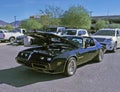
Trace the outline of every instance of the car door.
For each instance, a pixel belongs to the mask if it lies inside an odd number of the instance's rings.
[[[79,51],[77,55],[78,55],[78,60],[79,60],[78,64],[84,63],[90,61],[91,60],[96,56],[97,52],[97,48],[95,44],[93,39],[88,37],[86,38],[84,38],[83,41],[83,48],[79,48],[79,50],[77,51]],[[89,42],[89,46],[85,47],[84,45],[86,41],[87,39]],[[92,43],[92,44],[91,45],[91,43]]]
[[[96,56],[97,52],[98,48],[97,48],[93,38],[88,37],[86,40],[89,40],[88,43],[89,46],[88,46],[84,48],[88,51],[88,55],[90,61],[92,59]]]
[[[79,48],[77,53],[78,61],[77,63],[78,65],[89,61],[90,57],[89,56],[88,50],[84,48]]]

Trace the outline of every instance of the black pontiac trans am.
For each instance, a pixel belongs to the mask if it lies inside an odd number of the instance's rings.
[[[55,74],[56,73],[62,73],[66,75],[67,76],[71,76],[75,74],[77,66],[84,63],[88,62],[92,60],[99,62],[102,61],[104,53],[104,49],[102,45],[94,39],[90,37],[85,37],[69,36],[65,36],[61,37],[54,34],[48,33],[36,33],[34,34],[29,34],[30,37],[31,35],[34,39],[35,38],[33,42],[36,41],[38,42],[34,42],[38,44],[38,46],[37,47],[33,47],[19,52],[16,58],[16,61],[21,64],[29,67],[33,69],[47,73]]]

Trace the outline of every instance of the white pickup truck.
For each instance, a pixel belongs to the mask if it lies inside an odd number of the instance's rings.
[[[24,35],[25,31],[24,29],[15,29],[11,31],[6,30],[4,29],[0,29],[0,41],[10,41],[10,43],[13,43],[15,41],[16,37]]]

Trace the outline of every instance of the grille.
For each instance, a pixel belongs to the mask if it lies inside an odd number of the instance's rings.
[[[47,69],[49,67],[47,65],[43,65],[34,63],[32,63],[32,67],[34,68],[43,69]]]
[[[105,39],[106,38],[94,38],[99,42],[103,42]]]

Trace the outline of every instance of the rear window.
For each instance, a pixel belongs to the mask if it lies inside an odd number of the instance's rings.
[[[8,31],[4,31],[4,33],[8,33]]]
[[[0,33],[8,33],[8,31],[7,30],[4,30],[0,31]]]
[[[47,32],[57,32],[57,28],[49,28],[48,27]]]

